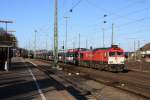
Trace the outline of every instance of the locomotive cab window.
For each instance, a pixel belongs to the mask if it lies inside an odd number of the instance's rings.
[[[70,54],[69,57],[73,57],[74,55],[75,54]]]
[[[115,56],[115,52],[111,52],[110,51],[109,56]]]

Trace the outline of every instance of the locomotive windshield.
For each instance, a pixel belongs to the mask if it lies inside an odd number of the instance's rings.
[[[75,53],[69,53],[68,52],[67,57],[77,57],[77,54]]]
[[[122,56],[123,54],[123,52],[117,52],[118,57],[119,56]]]
[[[111,57],[116,56],[123,56],[123,52],[109,52],[109,56]]]

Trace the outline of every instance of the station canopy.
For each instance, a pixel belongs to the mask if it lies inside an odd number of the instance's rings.
[[[9,33],[4,30],[5,29],[0,28],[0,47],[17,47],[17,41],[16,37],[12,34]]]

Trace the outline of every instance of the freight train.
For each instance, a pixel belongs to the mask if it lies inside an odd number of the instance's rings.
[[[102,70],[111,71],[115,71],[120,72],[126,70],[125,61],[125,55],[124,50],[116,45],[112,45],[111,47],[107,48],[97,48],[92,50],[84,49],[86,48],[69,49],[63,54],[63,52],[59,53],[58,55],[59,61],[71,64],[75,64],[75,65],[87,67],[92,68],[96,68]],[[50,52],[46,54],[44,54],[42,52],[38,53],[38,58],[42,59],[46,58],[43,56],[48,56],[49,59],[47,60],[53,60],[53,54],[54,53]]]

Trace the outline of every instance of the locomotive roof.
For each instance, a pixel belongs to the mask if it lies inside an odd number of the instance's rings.
[[[89,50],[85,48],[76,48],[73,50],[83,50],[81,51],[85,50]]]
[[[105,47],[107,48],[97,48],[93,49],[93,51],[102,50],[107,50],[111,48],[109,47]]]
[[[111,47],[98,48],[93,49],[93,51],[102,50],[107,50],[113,48],[119,48],[118,45],[111,45]]]

